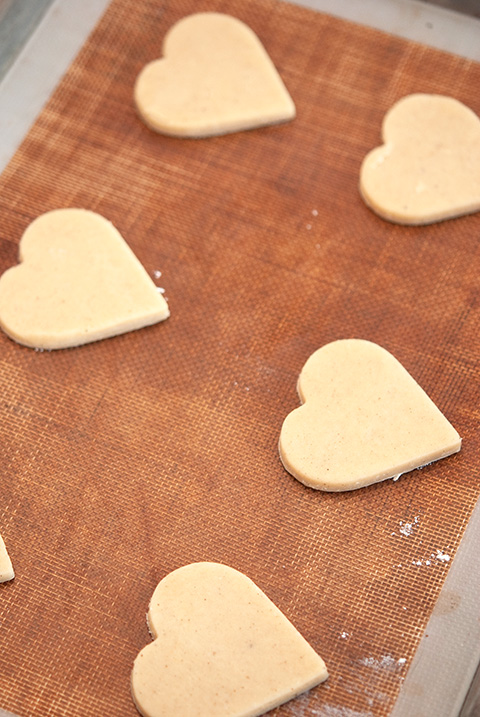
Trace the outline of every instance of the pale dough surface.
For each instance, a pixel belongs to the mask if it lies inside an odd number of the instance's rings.
[[[291,412],[286,418],[281,429],[279,445],[280,457],[286,469],[301,482],[310,487],[327,491],[351,490],[393,477],[461,450],[461,440],[457,432],[414,379],[390,353],[376,344],[360,339],[347,339],[329,343],[312,354],[302,369],[298,382],[298,392],[303,405]]]
[[[453,98],[441,95],[413,94],[400,99],[385,115],[382,130],[383,145],[372,150],[363,161],[360,173],[360,192],[367,205],[383,218],[401,224],[426,224],[474,212],[480,210],[480,119],[471,109]]]
[[[0,534],[0,583],[3,582],[8,581],[14,578],[14,572],[11,560],[7,552],[5,544]]]
[[[43,214],[31,223],[22,236],[19,249],[20,264],[6,271],[0,278],[0,327],[15,341],[34,348],[55,349],[71,347],[106,338],[162,321],[169,316],[168,306],[143,267],[114,226],[101,215],[82,209],[60,209]]]
[[[151,62],[144,67],[135,82],[134,99],[138,112],[147,125],[161,133],[183,137],[203,137],[244,130],[289,120],[295,116],[295,106],[271,59],[253,31],[239,19],[220,13],[206,12],[187,16],[175,24],[166,35],[163,46],[163,58]]]
[[[195,563],[178,569],[166,576],[158,585],[152,597],[147,618],[154,641],[140,652],[135,661],[132,676],[132,694],[139,711],[146,717],[253,717],[264,713],[325,680],[328,675],[324,662],[282,613],[248,577],[229,567],[215,563]]]

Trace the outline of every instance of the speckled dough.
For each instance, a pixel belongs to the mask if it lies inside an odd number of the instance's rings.
[[[457,432],[414,379],[390,353],[376,344],[361,339],[347,339],[329,343],[310,356],[302,370],[298,382],[298,392],[303,405],[290,413],[286,418],[281,429],[279,447],[281,460],[288,471],[306,486],[327,491],[342,491],[351,490],[393,477],[461,450],[461,440]]]
[[[58,209],[42,215],[32,222],[20,240],[20,264],[6,271],[0,278],[0,327],[14,340],[31,348],[58,349],[76,346],[130,331],[164,320],[169,316],[168,306],[141,264],[113,225],[103,217],[93,212],[81,209]]]
[[[174,25],[166,35],[163,47],[163,59],[154,60],[144,67],[135,82],[134,97],[138,112],[147,125],[160,133],[183,137],[204,137],[244,130],[289,120],[295,116],[295,106],[268,54],[253,31],[239,19],[220,13],[206,12],[187,16]]]
[[[382,133],[384,144],[371,151],[363,161],[360,174],[360,192],[367,205],[383,218],[401,224],[426,224],[478,211],[480,207],[480,119],[471,109],[453,98],[439,95],[415,94],[405,97],[396,103],[387,113],[384,119]]]
[[[325,680],[328,675],[324,662],[281,612],[249,578],[232,568],[216,563],[195,563],[178,569],[166,576],[158,585],[152,597],[147,618],[154,641],[140,652],[135,661],[132,676],[132,695],[141,714],[147,717],[253,717],[272,709]]]
[[[0,534],[0,583],[10,580],[14,578],[14,572],[11,560],[7,552],[5,544]]]

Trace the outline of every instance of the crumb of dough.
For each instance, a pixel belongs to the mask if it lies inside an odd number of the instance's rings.
[[[279,444],[280,457],[286,470],[307,486],[324,491],[342,491],[351,490],[394,477],[459,451],[461,447],[461,440],[457,432],[423,390],[401,364],[387,351],[374,343],[359,339],[346,339],[329,343],[312,354],[301,371],[297,387],[302,405],[286,416],[281,429]]]
[[[159,583],[152,596],[147,617],[149,629],[155,640],[140,651],[134,663],[131,682],[132,695],[139,712],[146,717],[161,717],[165,715],[182,715],[186,717],[253,717],[261,715],[324,681],[328,676],[324,662],[283,614],[250,579],[236,570],[221,564],[204,562],[187,565],[172,572]]]
[[[139,115],[150,128],[164,134],[182,137],[205,137],[229,133],[287,121],[295,118],[295,106],[270,57],[254,32],[237,18],[217,12],[203,12],[184,17],[171,28],[165,37],[163,47],[163,58],[148,63],[138,75],[134,89],[134,99]]]
[[[83,209],[58,209],[43,214],[32,222],[22,236],[19,248],[20,264],[7,270],[0,278],[0,327],[16,342],[37,349],[58,349],[71,347],[110,337],[162,321],[170,315],[166,301],[132,251],[112,223],[100,215]]]
[[[13,579],[15,575],[11,560],[6,549],[5,544],[0,534],[0,583],[8,581]]]
[[[360,192],[366,204],[382,218],[399,224],[422,225],[480,211],[480,118],[469,108],[454,98],[430,94],[411,94],[399,100],[385,115],[382,128],[382,137],[384,144],[374,149],[365,157],[360,170]]]

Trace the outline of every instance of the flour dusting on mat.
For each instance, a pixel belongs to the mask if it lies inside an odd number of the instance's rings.
[[[404,658],[401,658],[398,660],[393,657],[389,655],[385,655],[380,658],[367,657],[360,660],[360,664],[371,668],[376,671],[382,670],[391,671],[396,671],[398,667],[404,664]]]
[[[327,704],[322,707],[321,711],[316,711],[310,714],[317,715],[320,717],[375,717],[371,711],[366,712],[354,710],[347,707],[335,706]]]
[[[425,559],[427,560],[412,560],[412,564],[417,566],[421,566],[425,565],[426,566],[430,566],[431,564],[431,560],[429,559]]]
[[[400,521],[400,526],[399,531],[402,535],[407,537],[411,535],[418,524],[418,516],[416,516],[412,522],[406,522]]]
[[[375,717],[371,711],[359,711],[343,706],[338,706],[326,704],[317,709],[309,707],[308,704],[304,704],[297,698],[296,702],[291,705],[296,707],[294,713],[295,717]]]
[[[443,563],[447,563],[451,560],[451,556],[439,549],[437,549],[435,553],[430,554],[429,558],[425,559],[413,559],[411,562],[412,565],[419,566],[428,566],[432,565],[432,560],[437,560]],[[401,567],[400,565],[397,567]]]

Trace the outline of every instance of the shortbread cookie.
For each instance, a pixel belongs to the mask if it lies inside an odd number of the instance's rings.
[[[7,552],[5,544],[0,534],[0,583],[10,580],[14,578],[14,572],[11,560]]]
[[[217,563],[195,563],[178,569],[166,576],[158,585],[151,599],[147,619],[154,641],[141,651],[135,661],[132,676],[132,695],[139,711],[146,717],[180,716],[185,717],[254,717],[272,709],[325,680],[328,675],[324,662],[282,613],[250,579],[232,568]]]
[[[352,490],[399,475],[459,451],[462,442],[457,432],[423,390],[403,367],[388,351],[369,341],[351,339],[332,342],[319,349],[307,361],[298,379],[298,392],[303,405],[293,411],[286,417],[281,430],[279,445],[280,457],[286,469],[301,482],[313,488],[328,491]]]
[[[363,161],[360,174],[360,192],[367,205],[383,218],[401,224],[426,224],[478,211],[480,207],[480,119],[471,109],[453,98],[439,95],[414,94],[403,98],[390,109],[384,118],[382,135],[384,144],[371,151]]]
[[[6,271],[0,278],[0,327],[14,340],[31,348],[58,349],[76,346],[144,327],[166,319],[169,315],[168,305],[140,263],[117,230],[108,220],[93,212],[81,209],[58,209],[42,215],[32,222],[20,240],[20,264]]]
[[[185,17],[174,25],[166,35],[163,47],[163,57],[146,65],[137,78],[134,90],[135,103],[140,115],[147,125],[161,133],[182,137],[204,137],[244,130],[289,120],[295,116],[295,106],[268,54],[253,31],[237,18],[215,12],[204,12]]]

